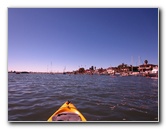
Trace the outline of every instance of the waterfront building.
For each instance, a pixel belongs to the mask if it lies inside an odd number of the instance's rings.
[[[141,72],[145,72],[152,71],[153,68],[158,67],[158,65],[150,64],[142,64],[144,65],[140,65],[138,68],[139,71]]]

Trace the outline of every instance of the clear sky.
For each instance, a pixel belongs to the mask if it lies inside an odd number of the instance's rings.
[[[146,60],[151,64],[158,64],[158,8],[93,8],[9,8],[8,11],[8,71],[28,71],[45,72],[49,71],[56,72],[62,72],[66,67],[66,71],[71,71],[76,70],[80,67],[88,68],[92,66],[107,68],[111,66],[117,66],[123,63],[130,65],[137,65],[141,64]]]

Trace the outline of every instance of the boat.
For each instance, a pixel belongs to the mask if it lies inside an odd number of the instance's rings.
[[[86,121],[85,117],[82,115],[74,105],[74,103],[73,105],[70,101],[66,101],[55,113],[52,113],[54,114],[50,117],[49,118],[47,121],[49,122],[54,121]]]
[[[65,69],[66,71],[66,66],[63,71],[63,74],[66,74]]]
[[[158,67],[154,67],[150,73],[149,74],[150,77],[158,77]]]

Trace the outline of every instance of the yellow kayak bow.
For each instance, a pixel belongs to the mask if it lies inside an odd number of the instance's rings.
[[[48,122],[53,121],[86,121],[85,117],[80,113],[74,105],[75,104],[73,104],[69,101],[65,102],[52,116],[46,121],[50,121]]]

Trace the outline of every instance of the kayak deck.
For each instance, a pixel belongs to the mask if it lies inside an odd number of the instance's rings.
[[[59,113],[59,114],[52,117],[52,120],[55,121],[81,121],[81,119],[79,115],[75,113],[63,112],[61,113]]]
[[[86,121],[85,117],[80,113],[74,105],[75,104],[73,104],[69,101],[65,102],[52,116],[46,121]]]

